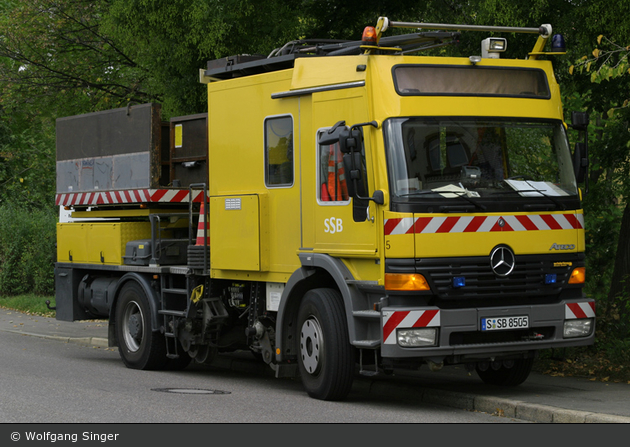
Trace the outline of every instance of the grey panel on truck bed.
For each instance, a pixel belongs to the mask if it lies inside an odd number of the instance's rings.
[[[56,124],[57,140],[57,193],[102,191],[135,188],[158,188],[161,167],[160,156],[162,143],[160,109],[159,104],[144,104],[129,107],[62,118],[58,119]]]

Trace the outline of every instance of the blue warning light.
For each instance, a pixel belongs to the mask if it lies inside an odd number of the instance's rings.
[[[546,274],[545,277],[545,284],[556,284],[557,280],[557,274]]]

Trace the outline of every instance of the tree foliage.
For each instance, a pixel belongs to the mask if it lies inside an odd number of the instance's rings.
[[[205,68],[207,61],[235,54],[266,54],[299,33],[300,23],[297,16],[299,2],[293,1],[272,0],[263,2],[259,0],[229,0],[219,1],[197,0],[138,0],[131,2],[124,0],[114,0],[103,23],[103,29],[129,51],[130,57],[151,76],[146,82],[148,90],[158,94],[167,115],[199,113],[207,108],[205,88],[199,84],[199,70]]]
[[[55,189],[55,177],[53,168],[55,159],[54,144],[54,130],[45,128],[46,123],[32,123],[29,127],[22,129],[15,123],[5,117],[5,121],[0,121],[0,126],[4,126],[0,131],[3,135],[0,139],[0,206],[7,204],[18,204],[26,210],[43,209],[50,211]]]
[[[586,96],[590,99],[593,95],[593,90],[601,91],[602,87],[617,94],[590,101],[596,117],[594,128],[595,165],[591,175],[596,184],[596,190],[601,199],[600,204],[590,201],[591,209],[599,216],[603,216],[601,211],[594,208],[607,204],[617,218],[614,222],[614,227],[608,232],[619,236],[615,238],[609,238],[600,245],[597,254],[603,254],[601,249],[602,245],[608,248],[608,263],[604,266],[609,275],[602,273],[602,277],[608,277],[610,286],[604,289],[608,292],[602,295],[602,319],[608,329],[622,336],[630,331],[630,207],[628,201],[630,194],[630,110],[630,65],[628,61],[630,46],[618,43],[615,38],[600,34],[594,43],[595,48],[588,54],[583,56],[568,68],[573,75],[588,78],[592,87]],[[602,218],[594,225],[605,223]],[[626,35],[627,44],[630,40]]]
[[[125,50],[114,39],[103,32],[100,22],[110,7],[110,1],[72,0],[27,0],[14,3],[13,7],[6,9],[0,18],[0,57],[4,58],[4,63],[0,64],[0,76],[2,92],[1,106],[6,110],[22,109],[26,106],[54,117],[79,110],[84,111],[96,110],[114,106],[130,101],[159,100],[159,94],[149,92],[145,85],[150,73],[131,59]]]

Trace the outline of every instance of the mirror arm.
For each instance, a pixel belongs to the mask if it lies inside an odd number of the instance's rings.
[[[384,193],[380,190],[375,190],[373,196],[371,197],[362,197],[357,194],[356,196],[355,194],[356,199],[368,201],[372,201],[379,205],[383,205],[385,203],[384,200]],[[358,186],[357,179],[353,179],[355,190],[355,192]]]
[[[345,126],[346,122],[344,120],[340,120],[342,121],[339,121],[328,130],[328,134],[333,134],[339,127],[344,126]]]
[[[373,121],[369,122],[361,123],[353,125],[352,125],[350,129],[355,129],[366,126],[370,125],[377,129],[378,129],[379,126],[377,121]]]

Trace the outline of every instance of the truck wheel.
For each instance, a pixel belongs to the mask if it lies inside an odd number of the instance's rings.
[[[298,317],[299,342],[300,348],[298,364],[302,381],[309,396],[323,400],[342,400],[347,396],[352,386],[354,371],[354,361],[352,347],[349,342],[345,311],[343,305],[341,295],[334,289],[315,289],[307,292],[299,308]]]
[[[152,331],[150,309],[148,298],[140,285],[133,280],[124,285],[120,293],[116,310],[116,317],[115,326],[120,355],[125,365],[130,368],[146,370],[161,369],[165,366],[167,361],[165,340],[162,334]]]
[[[490,367],[485,370],[481,370],[478,365],[476,368],[478,374],[482,381],[488,384],[504,386],[515,386],[519,385],[525,381],[533,368],[534,358],[528,358],[526,359],[522,359],[514,360],[514,365],[509,368],[503,364],[496,370]]]

